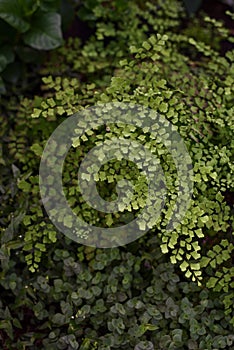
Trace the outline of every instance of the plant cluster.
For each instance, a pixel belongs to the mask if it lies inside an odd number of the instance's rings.
[[[63,39],[62,31],[71,24],[75,9],[75,4],[73,1],[57,0],[26,1],[22,0],[0,0],[0,64],[0,94],[6,93],[6,85],[20,83],[20,81],[25,80],[25,85],[29,83],[31,76],[25,73],[36,64],[40,64],[43,60],[43,51],[53,49],[61,46]]]
[[[0,252],[2,267],[0,282],[3,289],[0,306],[0,337],[4,349],[132,349],[136,350],[223,349],[232,348],[234,343],[233,330],[233,269],[231,260],[233,252],[233,176],[234,49],[221,56],[218,50],[223,40],[233,41],[228,30],[220,23],[208,17],[202,18],[203,27],[198,30],[182,27],[181,23],[186,16],[182,2],[156,0],[148,3],[117,1],[87,1],[83,7],[82,18],[95,25],[94,34],[84,43],[78,38],[71,38],[49,55],[49,59],[40,70],[41,80],[40,91],[32,97],[12,97],[9,101],[3,100],[1,137],[6,141],[1,150],[0,169],[3,175],[0,196],[4,205],[0,210],[1,247]],[[123,178],[131,179],[139,192],[126,210],[102,215],[87,205],[81,196],[76,184],[77,168],[73,166],[94,146],[104,140],[122,136],[137,141],[159,157],[169,189],[167,200],[160,219],[145,236],[125,247],[102,250],[75,243],[58,232],[46,215],[40,199],[38,170],[43,149],[50,135],[59,124],[74,113],[94,104],[109,102],[135,103],[152,109],[170,121],[182,137],[193,161],[194,183],[193,195],[189,209],[179,226],[169,233],[165,228],[175,205],[177,189],[175,165],[165,146],[150,136],[150,130],[135,128],[120,123],[110,124],[106,128],[90,129],[80,141],[75,140],[66,158],[63,174],[64,190],[75,213],[94,225],[108,227],[131,221],[144,207],[145,179],[130,161],[109,162],[99,171],[97,180],[99,192],[105,200],[114,200],[116,183]],[[206,35],[212,31],[217,39],[210,46]],[[200,23],[195,18],[193,23],[199,27]]]

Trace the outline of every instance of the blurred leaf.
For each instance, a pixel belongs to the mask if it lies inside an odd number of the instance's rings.
[[[183,0],[184,2],[185,7],[189,15],[191,15],[197,12],[201,5],[202,1],[203,0]]]
[[[14,53],[11,47],[9,45],[7,46],[1,47],[0,52],[0,72],[1,72],[6,68],[9,63],[13,62],[14,58]]]
[[[21,78],[22,80],[23,72],[23,63],[21,62],[13,62],[8,65],[2,74],[2,76],[6,82],[8,82],[12,84],[16,84]]]
[[[24,16],[23,9],[18,0],[0,0],[0,17],[17,30],[22,33],[26,32],[30,27],[30,24],[25,20]]]
[[[38,50],[29,47],[21,46],[17,46],[16,48],[16,52],[18,56],[23,62],[28,63],[34,62],[35,63],[40,63],[42,59],[43,55],[43,53],[38,52]]]
[[[0,77],[0,94],[4,94],[6,91],[5,85],[3,81],[2,77]]]
[[[24,34],[24,42],[30,46],[36,49],[41,50],[49,50],[54,49],[61,45],[62,43],[61,20],[61,16],[57,13],[45,13],[39,12],[33,20],[32,28],[28,32]]]

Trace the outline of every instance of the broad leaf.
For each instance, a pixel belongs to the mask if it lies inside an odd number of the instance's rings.
[[[18,0],[0,0],[0,17],[17,30],[22,33],[26,32],[30,27],[30,25],[24,18],[24,14],[23,9]]]
[[[29,63],[33,62],[34,64],[42,62],[43,54],[41,51],[39,54],[38,50],[36,50],[27,46],[20,46],[16,47],[15,51],[19,57],[21,61],[26,62],[24,63]]]
[[[51,12],[56,11],[60,6],[60,2],[62,1],[58,0],[45,0],[40,3],[40,8],[45,12]]]
[[[11,48],[12,47],[6,46],[0,48],[0,72],[1,72],[6,68],[8,64],[14,61],[14,54]]]
[[[36,49],[43,50],[50,50],[56,48],[62,44],[61,20],[61,16],[59,14],[50,12],[52,13],[41,13],[36,16],[33,23],[32,27],[29,32],[25,33],[24,38],[24,42],[30,46]]]
[[[17,30],[7,23],[7,22],[0,18],[0,41],[2,44],[3,45],[5,43],[13,43],[15,39]],[[6,34],[7,32],[7,36]]]

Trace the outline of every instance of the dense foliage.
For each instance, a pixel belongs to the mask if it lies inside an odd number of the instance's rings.
[[[224,40],[234,43],[228,30],[215,20],[202,15],[185,26],[186,14],[181,1],[126,2],[117,0],[108,2],[89,0],[81,6],[79,15],[91,26],[93,34],[83,43],[78,37],[67,39],[61,47],[47,55],[47,60],[40,67],[40,86],[33,94],[29,89],[25,95],[2,98],[1,109],[1,137],[4,141],[1,151],[0,166],[2,181],[0,188],[1,271],[0,334],[3,349],[139,349],[232,349],[234,344],[233,327],[233,269],[231,260],[233,252],[233,178],[234,52],[232,48],[221,57],[219,50]],[[170,190],[161,219],[145,236],[127,246],[102,250],[75,243],[57,231],[48,218],[41,203],[38,180],[38,170],[43,149],[51,133],[63,120],[86,107],[106,102],[120,102],[140,104],[157,111],[171,122],[181,135],[193,161],[194,175],[194,190],[190,209],[179,226],[169,235],[164,227],[173,209],[177,188],[174,179],[174,164],[164,145],[151,138],[149,130],[133,129],[119,123],[108,125],[108,133],[102,129],[91,130],[80,142],[76,142],[66,158],[63,175],[65,191],[70,204],[77,215],[81,214],[89,222],[106,227],[129,221],[145,204],[140,196],[123,213],[102,215],[88,206],[81,197],[76,185],[77,170],[74,166],[93,146],[107,138],[123,136],[136,140],[159,156]],[[133,179],[143,192],[145,184],[140,174],[130,162],[109,163],[100,171],[99,190],[104,199],[114,199],[116,182],[134,173]],[[24,41],[34,32],[33,25],[21,33]],[[56,2],[43,1],[35,7],[35,14],[46,10],[40,8],[43,4]],[[22,23],[0,15],[11,26]]]
[[[0,68],[1,77],[0,84],[0,93],[6,92],[5,82],[16,83],[24,78],[25,63],[39,63],[41,59],[39,50],[47,50],[55,48],[61,45],[62,39],[60,7],[60,1],[55,0],[51,1],[49,0],[39,1],[1,0],[0,3]]]

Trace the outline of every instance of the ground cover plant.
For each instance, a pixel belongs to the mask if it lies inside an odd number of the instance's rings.
[[[219,54],[223,42],[234,43],[229,30],[219,22],[201,13],[198,17],[191,18],[185,27],[187,15],[182,1],[163,1],[137,2],[107,1],[85,1],[77,13],[91,28],[89,38],[83,42],[79,37],[69,37],[61,47],[49,53],[36,75],[40,77],[40,87],[33,92],[3,97],[1,103],[1,136],[2,140],[0,164],[2,177],[0,189],[1,202],[0,213],[1,244],[0,255],[1,260],[0,341],[3,349],[132,349],[136,350],[151,349],[234,349],[233,323],[233,268],[232,264],[233,244],[233,175],[234,55],[233,46],[223,54]],[[65,194],[76,215],[82,215],[86,221],[105,227],[117,226],[130,221],[144,206],[144,180],[132,163],[109,162],[99,173],[98,183],[100,195],[107,200],[115,198],[115,184],[122,178],[133,178],[141,193],[125,211],[102,215],[88,206],[82,198],[76,184],[77,168],[73,166],[95,145],[106,138],[126,136],[146,146],[160,158],[170,191],[160,220],[146,235],[126,246],[108,249],[98,249],[75,243],[56,230],[47,216],[42,204],[39,190],[38,171],[43,149],[49,136],[60,123],[74,113],[92,105],[109,102],[119,102],[139,104],[157,111],[174,125],[182,137],[193,161],[194,187],[191,206],[180,225],[170,234],[166,233],[165,226],[173,207],[177,190],[174,164],[164,145],[151,138],[149,130],[131,129],[120,123],[111,124],[104,128],[92,130],[70,150],[65,162],[63,176]]]
[[[37,1],[25,0],[0,0],[0,47],[1,51],[0,58],[0,94],[5,94],[9,89],[17,94],[21,91],[28,91],[35,86],[33,70],[36,65],[37,69],[46,57],[46,51],[52,50],[60,46],[63,42],[63,35],[67,32],[73,21],[77,7],[77,2],[73,0],[43,0]]]

